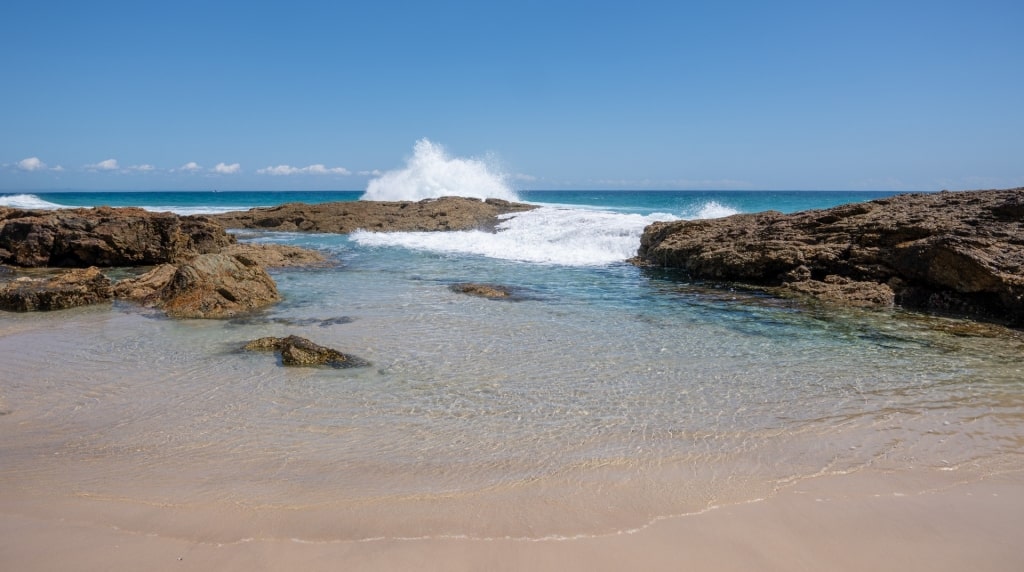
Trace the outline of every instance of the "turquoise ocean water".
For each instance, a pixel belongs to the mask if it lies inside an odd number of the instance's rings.
[[[6,374],[0,385],[0,420],[10,437],[0,444],[0,488],[30,504],[63,499],[63,510],[92,514],[106,525],[132,527],[132,511],[149,510],[174,514],[141,532],[228,542],[268,534],[314,542],[424,536],[558,538],[629,531],[660,518],[766,497],[805,478],[859,471],[960,471],[967,479],[1024,466],[1024,392],[1020,342],[1016,338],[956,335],[956,320],[890,311],[843,311],[779,300],[740,288],[696,283],[671,271],[638,269],[623,261],[635,253],[643,227],[654,220],[704,218],[771,209],[790,212],[885,197],[890,192],[527,191],[517,197],[543,208],[506,219],[497,232],[308,234],[239,232],[239,239],[300,245],[320,250],[338,262],[333,268],[273,272],[285,301],[257,315],[226,321],[173,321],[127,303],[40,315],[0,314],[0,348]],[[13,194],[0,196],[0,205],[42,208],[106,205],[201,213],[303,201],[358,200],[362,192],[181,192]],[[347,370],[295,370],[278,367],[273,357],[237,351],[250,338],[294,333],[370,360],[372,368]],[[516,301],[492,301],[455,294],[447,286],[464,281],[500,283],[517,290]],[[235,515],[215,528],[203,525],[213,516]]]

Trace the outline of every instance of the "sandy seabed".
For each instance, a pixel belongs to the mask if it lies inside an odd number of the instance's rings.
[[[0,570],[1011,570],[1024,570],[1024,426],[1019,341],[963,338],[901,329],[888,323],[836,333],[739,316],[742,328],[711,323],[667,328],[665,319],[632,319],[538,305],[448,304],[449,289],[410,280],[413,293],[382,291],[380,299],[413,301],[396,309],[373,300],[323,312],[326,317],[359,312],[353,326],[305,327],[319,343],[347,349],[382,366],[363,373],[284,371],[264,356],[237,353],[243,340],[293,331],[270,320],[253,325],[157,320],[132,310],[86,309],[59,316],[7,317],[0,325],[0,425]],[[626,447],[651,433],[661,437],[653,454]],[[681,421],[714,432],[718,445],[691,432],[675,432]],[[603,416],[625,422],[614,431],[590,420]],[[404,502],[410,490],[439,502]],[[618,324],[615,340],[592,324]],[[506,410],[528,415],[528,422],[511,422]],[[666,346],[687,348],[679,357],[658,349]],[[366,282],[384,290],[375,274]],[[764,322],[771,332],[749,331]],[[436,365],[422,355],[446,358]]]
[[[635,531],[610,535],[553,540],[476,540],[456,538],[322,542],[313,543],[282,539],[253,539],[230,544],[204,543],[163,536],[136,533],[81,521],[44,518],[12,511],[12,499],[0,499],[0,560],[5,570],[575,570],[851,570],[1008,571],[1024,569],[1024,472],[1009,472],[967,481],[959,471],[912,470],[898,473],[863,472],[814,478],[798,482],[769,499],[713,509],[697,514],[662,519]]]

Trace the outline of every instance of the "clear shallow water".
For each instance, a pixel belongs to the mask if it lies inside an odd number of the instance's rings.
[[[554,212],[505,232],[576,221],[573,231],[531,242],[527,232],[500,248],[454,248],[484,239],[478,234],[451,234],[438,244],[412,232],[390,237],[245,233],[246,239],[284,242],[322,249],[339,260],[339,268],[274,273],[286,301],[264,313],[236,321],[169,321],[127,304],[41,315],[0,314],[0,355],[4,356],[0,422],[7,437],[0,446],[2,495],[51,503],[104,524],[218,542],[265,536],[315,541],[431,536],[548,538],[626,531],[662,517],[761,497],[804,477],[865,469],[898,470],[912,467],[983,472],[1024,465],[1024,348],[1018,338],[959,337],[941,329],[953,321],[886,313],[826,312],[739,291],[705,289],[670,273],[641,270],[617,261],[574,260],[576,233],[595,238],[611,226],[622,241],[631,241],[639,218],[658,211],[684,218],[686,205],[725,204],[731,193],[702,196],[659,194],[647,202],[617,196],[583,210],[564,207],[586,192],[552,198]],[[258,336],[296,334],[368,359],[374,367],[357,370],[295,370],[278,367],[271,355],[238,352],[239,345]],[[455,294],[447,286],[460,281],[495,282],[515,287],[519,301],[490,301]],[[561,251],[553,260],[522,261],[527,253]]]

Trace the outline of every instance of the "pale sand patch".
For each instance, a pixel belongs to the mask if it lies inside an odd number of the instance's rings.
[[[661,520],[639,531],[594,538],[543,541],[440,539],[312,543],[259,539],[227,545],[206,544],[128,532],[82,523],[50,521],[0,510],[0,568],[7,570],[586,570],[773,570],[1024,571],[1024,473],[1014,471],[963,484],[957,470],[944,473],[912,471],[898,474],[865,473],[817,478],[796,483],[770,499]]]

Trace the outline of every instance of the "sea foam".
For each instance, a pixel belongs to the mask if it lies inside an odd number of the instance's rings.
[[[672,220],[678,217],[665,213],[656,213],[648,215],[626,214],[598,210],[543,207],[531,211],[505,216],[495,233],[482,231],[377,233],[361,231],[352,234],[351,239],[364,246],[390,246],[452,254],[476,255],[499,259],[533,263],[572,266],[602,266],[622,261],[635,255],[644,228],[652,222],[659,220]]]
[[[740,211],[713,200],[699,204],[689,212],[685,213],[683,218],[688,219],[707,219],[720,218],[740,213]]]
[[[14,195],[0,196],[0,206],[22,209],[44,209],[49,210],[63,208],[70,208],[63,205],[50,202],[41,199],[35,195],[29,194],[18,194]]]
[[[503,174],[483,160],[468,158],[450,157],[441,145],[424,138],[415,143],[413,156],[407,160],[405,168],[387,172],[370,182],[360,200],[391,201],[415,201],[446,196],[456,196],[476,198],[497,198],[516,202],[519,198],[508,185]]]

